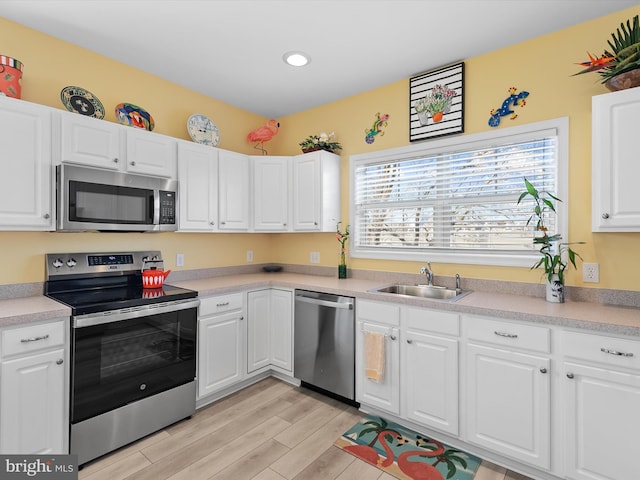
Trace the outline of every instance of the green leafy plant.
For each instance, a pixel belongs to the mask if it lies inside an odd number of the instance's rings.
[[[588,68],[586,68],[574,75],[577,75],[597,71],[602,79],[602,83],[606,83],[609,79],[623,73],[640,68],[640,23],[639,16],[635,15],[632,22],[627,19],[626,24],[622,22],[615,32],[611,34],[612,39],[607,42],[611,50],[605,49],[603,55],[598,59],[590,55],[590,62],[581,63]]]
[[[451,99],[457,94],[455,90],[451,90],[447,85],[435,85],[425,96],[425,97],[417,101],[414,107],[417,113],[421,113],[426,111],[433,115],[439,112],[444,112],[446,108],[450,105]]]
[[[534,211],[527,221],[527,225],[535,221],[535,231],[542,234],[533,238],[533,244],[538,247],[542,256],[530,269],[543,267],[547,280],[552,281],[554,275],[558,275],[558,280],[564,284],[564,272],[570,264],[576,269],[576,258],[583,258],[568,245],[577,244],[584,244],[584,242],[563,243],[561,235],[557,233],[550,236],[544,219],[549,215],[557,213],[553,201],[560,202],[562,201],[548,191],[538,191],[525,177],[524,181],[526,190],[519,195],[518,204],[528,197],[532,198],[534,202]]]
[[[299,143],[300,147],[304,150],[322,149],[323,150],[334,152],[343,149],[339,142],[335,141],[335,132],[328,133],[322,132],[318,135],[312,135],[308,137]]]

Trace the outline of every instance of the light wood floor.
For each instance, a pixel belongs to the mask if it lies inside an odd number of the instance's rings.
[[[361,414],[354,408],[305,389],[299,389],[274,378],[268,378],[231,396],[198,410],[192,418],[174,425],[86,465],[79,473],[80,480],[198,480],[202,479],[221,480],[391,480],[395,478],[333,446],[334,440],[359,420]],[[529,480],[523,476],[484,461],[474,480]]]

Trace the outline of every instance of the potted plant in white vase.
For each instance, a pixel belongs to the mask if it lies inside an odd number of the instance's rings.
[[[518,204],[527,197],[531,197],[534,202],[534,212],[527,221],[527,225],[535,221],[534,231],[541,234],[533,237],[533,245],[540,248],[541,257],[530,269],[534,269],[542,267],[545,273],[546,285],[546,300],[555,303],[564,303],[564,273],[570,264],[576,269],[576,258],[583,258],[568,245],[575,244],[584,244],[584,242],[563,243],[561,235],[557,233],[550,235],[544,220],[550,215],[557,213],[553,201],[561,202],[561,200],[549,192],[539,191],[525,178],[524,179],[526,190],[519,195]]]

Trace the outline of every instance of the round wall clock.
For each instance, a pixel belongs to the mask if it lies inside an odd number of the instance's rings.
[[[200,114],[192,114],[187,121],[187,129],[190,136],[194,142],[215,147],[220,143],[220,135],[217,127],[207,116]]]

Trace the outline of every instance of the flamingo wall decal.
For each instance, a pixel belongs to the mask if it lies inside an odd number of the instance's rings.
[[[265,142],[270,140],[278,133],[280,125],[275,119],[269,119],[267,124],[256,128],[247,134],[247,142],[255,143],[254,148],[261,150],[263,155],[267,155],[267,151],[263,147]]]

